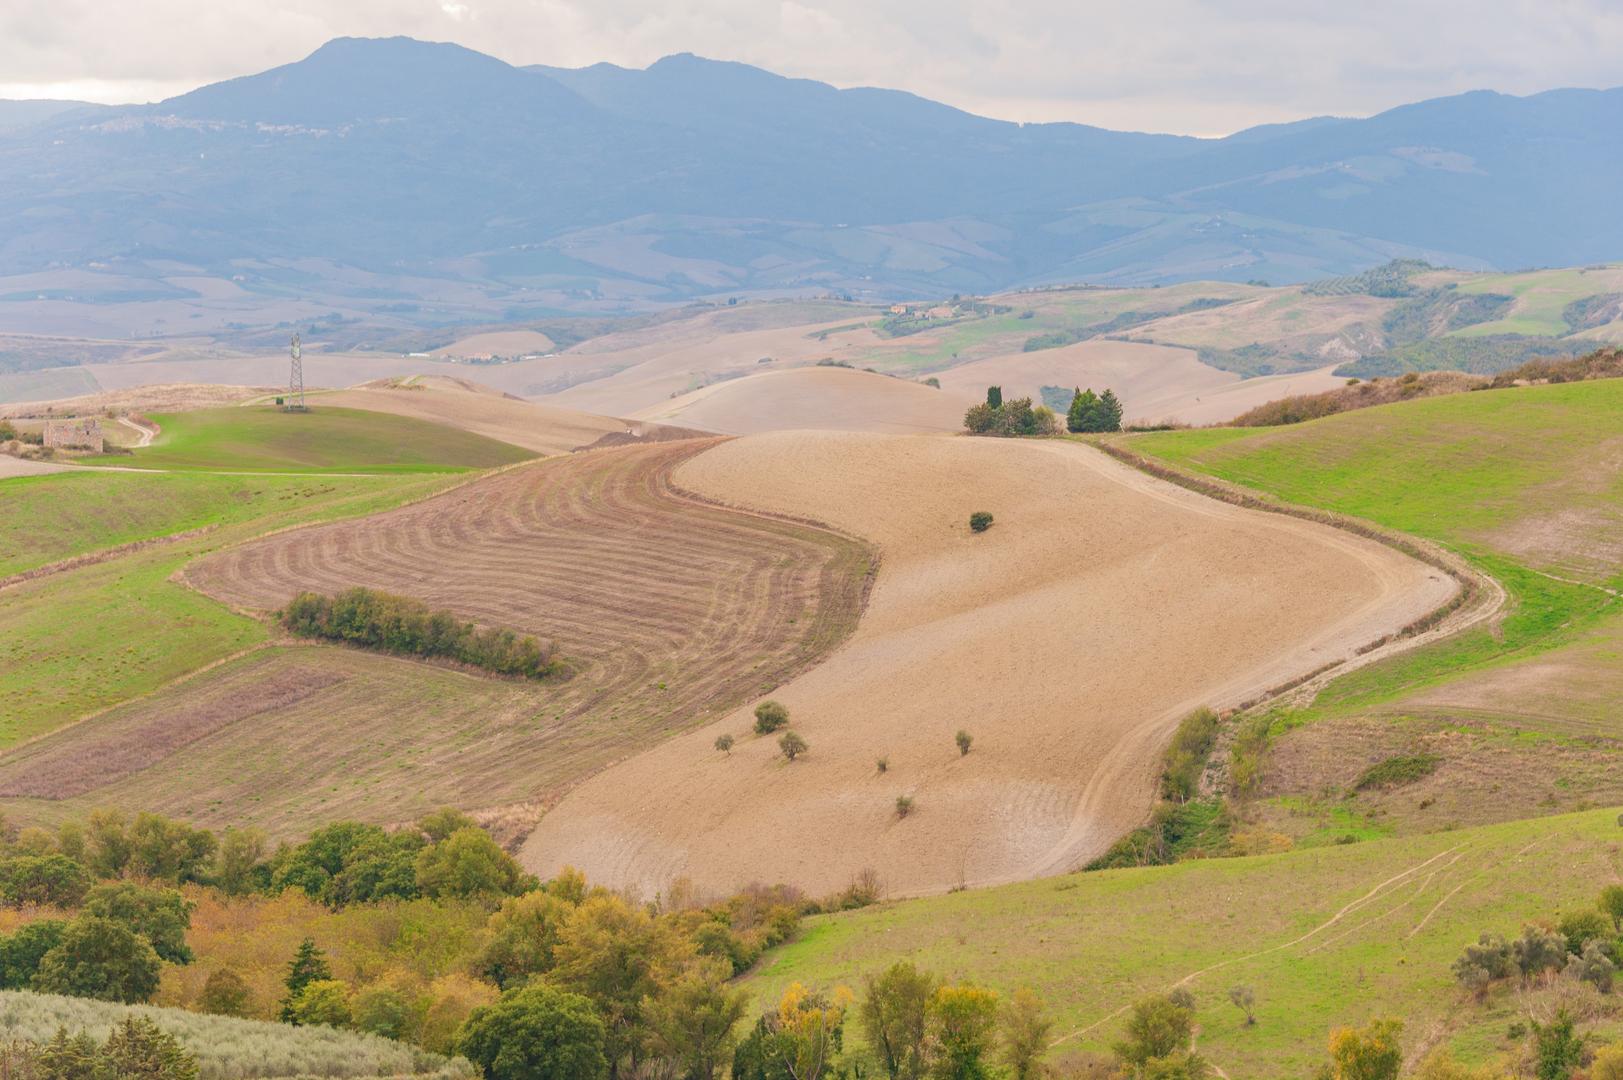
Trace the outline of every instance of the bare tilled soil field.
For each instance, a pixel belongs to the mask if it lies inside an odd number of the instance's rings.
[[[714,440],[694,440],[604,450],[522,466],[414,505],[365,519],[282,533],[207,557],[187,569],[190,583],[238,608],[274,610],[302,588],[331,593],[357,584],[409,595],[483,624],[508,627],[550,640],[575,671],[568,679],[536,688],[536,725],[591,728],[621,753],[705,720],[771,688],[817,661],[854,628],[862,606],[872,557],[865,544],[809,524],[719,507],[672,489],[671,470]],[[504,768],[510,781],[476,786],[462,805],[487,806],[503,798],[543,798],[547,785],[522,783],[522,748],[508,743]],[[548,782],[564,783],[579,774],[547,761]],[[580,766],[588,772],[606,759],[601,745]],[[300,704],[320,717],[323,689]],[[424,665],[401,663],[397,669],[407,679]],[[471,746],[465,762],[482,760]]]
[[[847,646],[776,693],[809,748],[792,763],[779,754],[778,736],[754,737],[747,709],[662,744],[595,777],[566,796],[529,837],[520,858],[542,875],[573,864],[601,883],[653,892],[682,876],[718,893],[752,880],[793,882],[817,893],[841,887],[871,867],[894,893],[937,891],[1067,871],[1096,855],[1149,811],[1160,749],[1180,717],[1199,705],[1231,706],[1341,659],[1444,602],[1456,587],[1444,574],[1376,543],[1307,521],[1239,509],[1160,482],[1075,443],[790,431],[735,439],[687,460],[676,481],[719,500],[822,520],[876,542],[884,562],[861,626]],[[966,520],[975,509],[995,514],[991,530],[974,536]],[[723,732],[738,739],[729,755],[712,748]],[[954,745],[959,729],[974,738],[968,755]],[[903,817],[898,796],[915,800]]]

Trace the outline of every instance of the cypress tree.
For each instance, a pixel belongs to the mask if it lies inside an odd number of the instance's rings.
[[[280,1020],[286,1023],[296,1023],[294,1008],[297,999],[306,986],[313,982],[332,979],[331,973],[323,954],[311,938],[306,937],[301,943],[291,964],[285,984],[288,993],[281,1002]]]
[[[1096,427],[1099,402],[1097,395],[1090,389],[1076,394],[1068,411],[1067,418],[1067,429],[1073,433],[1096,431]]]
[[[1122,404],[1108,387],[1100,397],[1098,409],[1099,425],[1096,430],[1107,432],[1113,432],[1120,431],[1123,412]]]
[[[1002,394],[1000,386],[989,386],[987,390],[986,403],[991,409],[999,409],[1002,405]]]

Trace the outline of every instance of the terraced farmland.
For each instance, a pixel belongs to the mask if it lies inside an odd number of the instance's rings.
[[[567,681],[502,694],[500,732],[467,726],[470,715],[486,716],[489,694],[510,684],[400,661],[366,665],[365,680],[349,671],[246,723],[201,723],[187,755],[244,747],[242,727],[280,726],[284,711],[326,732],[366,711],[387,713],[376,739],[362,739],[333,781],[367,773],[378,786],[345,813],[391,815],[432,787],[434,796],[474,808],[546,797],[607,762],[668,733],[697,725],[774,687],[818,660],[854,629],[865,595],[872,557],[864,544],[811,524],[719,507],[672,488],[671,470],[712,443],[710,439],[593,452],[516,468],[423,502],[373,517],[281,533],[206,557],[186,570],[189,582],[232,606],[273,610],[302,588],[331,592],[358,584],[408,594],[472,620],[537,634],[553,642],[575,670]],[[91,739],[104,724],[118,741],[174,712],[198,686],[184,687],[76,728],[62,740]],[[237,779],[206,768],[176,809],[206,816],[211,798],[249,799]],[[268,773],[250,786],[280,787],[304,756],[297,741],[278,751],[288,762],[255,763]],[[7,788],[24,798],[104,797],[77,780],[55,790]],[[252,706],[255,687],[281,684],[264,670],[231,691],[239,715]],[[329,648],[298,648],[275,663],[330,668]],[[404,724],[431,749],[405,762],[393,757]],[[262,821],[295,830],[295,820],[266,804]],[[138,775],[106,780],[132,792],[143,785]],[[370,769],[391,757],[388,777]],[[404,804],[384,791],[398,783]]]

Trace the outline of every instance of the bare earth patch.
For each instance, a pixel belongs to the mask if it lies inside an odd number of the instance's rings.
[[[965,410],[985,392],[983,388],[974,398],[889,376],[834,366],[815,366],[768,372],[713,384],[634,414],[639,418],[732,434],[751,434],[765,431],[802,429],[867,431],[897,434],[962,431]]]
[[[752,880],[793,882],[816,892],[842,886],[863,868],[876,868],[893,893],[927,892],[1063,872],[1087,860],[1140,820],[1150,805],[1157,752],[1181,715],[1199,705],[1227,706],[1343,657],[1443,602],[1455,588],[1442,574],[1379,545],[1312,523],[1239,509],[1160,483],[1076,443],[788,432],[724,442],[687,462],[676,482],[717,499],[827,522],[878,543],[884,563],[862,626],[844,649],[777,692],[810,750],[792,764],[779,756],[776,737],[754,738],[745,709],[616,766],[578,788],[545,817],[521,853],[528,867],[544,874],[575,864],[596,881],[654,891],[685,875],[703,889],[721,891]],[[991,530],[971,536],[966,520],[973,509],[995,514]],[[960,757],[953,734],[963,728],[974,736],[973,752]],[[721,732],[739,739],[730,756],[711,748]],[[913,814],[897,817],[897,796],[914,798]]]

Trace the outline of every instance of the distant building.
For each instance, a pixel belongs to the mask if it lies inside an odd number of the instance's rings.
[[[99,453],[104,450],[104,439],[100,419],[92,417],[69,419],[47,419],[43,435],[43,445],[48,448],[90,450]]]
[[[905,304],[897,303],[890,306],[889,312],[894,315],[903,315],[907,313],[908,308]]]

